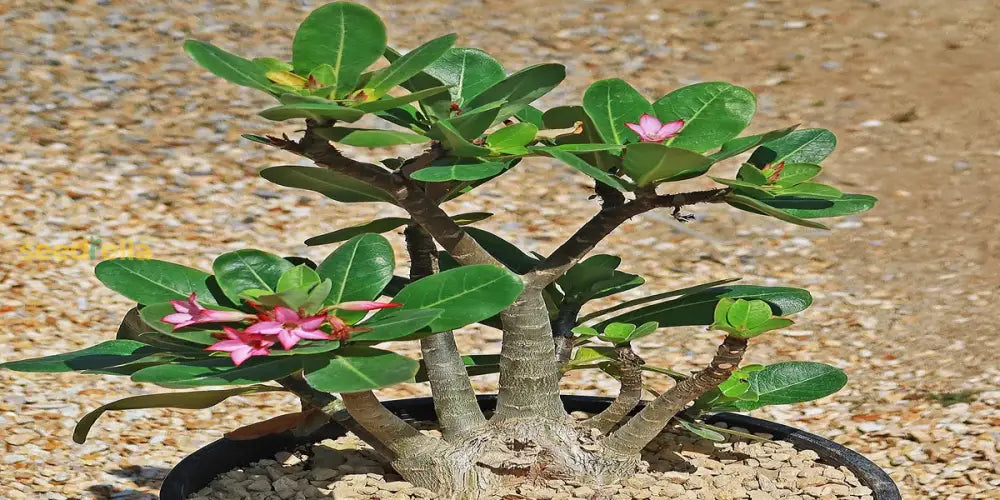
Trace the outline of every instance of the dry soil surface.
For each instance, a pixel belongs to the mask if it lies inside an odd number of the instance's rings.
[[[801,228],[717,206],[696,208],[697,221],[681,226],[663,212],[633,220],[599,248],[625,257],[625,268],[648,277],[642,290],[659,291],[737,275],[752,283],[798,285],[812,290],[817,300],[792,330],[754,343],[748,361],[819,360],[844,368],[852,379],[847,389],[818,403],[755,412],[848,443],[890,471],[907,498],[995,498],[1000,487],[1000,374],[993,304],[998,290],[1000,211],[993,203],[1000,159],[999,82],[1000,4],[985,0],[673,1],[422,1],[364,1],[387,19],[392,44],[408,48],[432,36],[458,31],[461,45],[487,48],[511,70],[542,61],[561,61],[568,66],[569,79],[540,103],[542,107],[578,102],[589,81],[622,76],[653,99],[685,83],[725,79],[756,91],[761,105],[751,133],[796,124],[831,128],[841,146],[827,162],[824,180],[850,191],[875,194],[882,202],[870,213],[835,221],[830,233]],[[297,161],[239,138],[241,133],[293,132],[254,116],[270,99],[210,76],[182,54],[182,39],[197,37],[246,55],[286,57],[293,28],[317,2],[6,0],[0,7],[0,196],[0,252],[0,361],[60,352],[110,339],[129,302],[98,284],[91,271],[97,260],[45,261],[23,258],[22,245],[73,243],[99,236],[105,243],[147,245],[155,257],[207,269],[214,254],[245,246],[322,258],[329,249],[304,247],[304,238],[395,211],[383,207],[336,204],[309,192],[277,188],[255,175],[263,167]],[[208,411],[152,410],[110,414],[99,421],[85,446],[71,443],[71,428],[83,413],[115,398],[159,390],[118,378],[74,375],[30,375],[3,371],[0,404],[0,498],[151,498],[170,465],[227,430],[296,408],[291,398],[278,395],[236,398]],[[494,211],[497,216],[480,224],[538,252],[549,252],[595,209],[585,177],[543,161],[526,164],[447,209]],[[681,329],[646,338],[639,347],[650,362],[684,371],[708,360],[717,336],[697,329]],[[582,393],[611,393],[617,384],[588,372],[566,378],[566,389]],[[460,340],[468,352],[497,350],[498,333],[471,331]],[[427,393],[415,384],[381,391],[386,399]],[[490,391],[495,381],[485,377],[479,386]],[[685,187],[709,187],[703,177]]]

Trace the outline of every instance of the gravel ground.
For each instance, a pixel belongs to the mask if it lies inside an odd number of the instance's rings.
[[[852,379],[846,390],[815,404],[761,410],[754,413],[824,435],[864,453],[890,472],[907,498],[996,498],[1000,485],[1000,340],[986,318],[998,287],[1000,211],[989,202],[1000,176],[1000,122],[996,121],[1000,4],[978,0],[655,2],[420,1],[365,1],[389,21],[391,43],[408,48],[433,35],[459,30],[461,44],[486,48],[512,69],[549,59],[567,63],[570,78],[540,104],[577,102],[588,81],[613,76],[625,77],[653,98],[691,81],[726,80],[749,86],[759,95],[760,109],[751,133],[794,124],[829,127],[839,136],[841,148],[826,163],[825,182],[881,197],[876,211],[836,221],[827,234],[719,207],[698,208],[695,222],[681,226],[662,213],[633,220],[599,248],[623,256],[626,269],[647,276],[646,290],[658,291],[737,275],[752,283],[804,286],[817,297],[792,330],[754,342],[747,361],[816,360],[842,367]],[[293,132],[253,117],[269,100],[207,75],[185,57],[179,45],[186,36],[205,39],[247,55],[285,56],[293,28],[317,2],[98,1],[9,0],[0,5],[0,161],[2,180],[0,287],[0,361],[60,352],[109,339],[129,304],[93,279],[94,260],[43,261],[24,258],[23,245],[74,243],[98,236],[106,243],[148,245],[154,257],[208,269],[213,255],[246,245],[321,258],[329,249],[304,247],[306,237],[395,211],[373,206],[339,206],[316,195],[272,186],[255,175],[260,168],[296,160],[239,139],[241,133]],[[296,409],[293,399],[279,395],[240,397],[203,411],[152,410],[110,414],[99,421],[88,444],[75,446],[69,438],[77,417],[111,399],[159,390],[111,377],[3,373],[0,403],[0,498],[152,498],[168,468],[185,455],[237,426]],[[522,166],[448,211],[492,210],[498,215],[480,225],[539,252],[550,251],[594,210],[585,178],[543,161]],[[686,370],[708,361],[715,336],[695,328],[646,338],[639,347],[650,363]],[[576,373],[564,380],[567,392],[610,394],[617,384],[592,373]],[[499,334],[471,330],[459,340],[468,352],[497,350]],[[381,391],[387,399],[427,393],[417,385]],[[556,176],[566,188],[556,191],[539,177]],[[708,187],[711,181],[695,178],[679,189]],[[483,378],[480,389],[495,389],[495,379]]]
[[[815,462],[819,456],[811,450],[796,451],[790,443],[741,440],[725,443],[714,443],[675,431],[664,433],[647,446],[643,458],[650,464],[649,471],[631,476],[620,484],[598,488],[576,482],[556,479],[508,488],[487,499],[605,500],[662,499],[706,500],[822,498],[826,500],[872,500],[872,490],[864,485],[845,467],[839,468]],[[259,500],[376,498],[382,500],[408,500],[438,497],[429,490],[415,487],[392,472],[391,466],[380,459],[377,453],[351,434],[335,440],[326,440],[307,449],[277,453],[273,460],[264,460],[222,475],[205,488],[191,496],[189,500],[225,500],[235,498],[254,498]],[[417,423],[426,434],[441,437],[433,424]],[[585,419],[589,414],[580,412],[577,416]],[[770,434],[759,434],[767,440]]]

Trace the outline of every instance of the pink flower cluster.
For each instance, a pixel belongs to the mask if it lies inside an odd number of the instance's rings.
[[[268,355],[272,346],[277,342],[286,350],[291,349],[301,340],[345,340],[353,333],[365,329],[352,327],[330,312],[334,310],[357,311],[367,311],[400,306],[401,304],[370,301],[344,302],[327,307],[312,316],[306,316],[303,311],[296,311],[282,306],[266,309],[251,303],[260,312],[256,315],[235,311],[220,311],[207,309],[198,303],[194,292],[185,300],[170,300],[176,312],[162,318],[163,322],[173,325],[174,330],[199,323],[252,322],[242,330],[223,325],[224,339],[206,348],[205,350],[227,352],[237,367],[251,357]],[[330,334],[320,328],[325,324],[330,325]]]

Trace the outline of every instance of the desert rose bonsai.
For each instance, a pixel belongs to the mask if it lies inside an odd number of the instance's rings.
[[[404,479],[447,496],[474,498],[507,483],[555,476],[606,485],[641,469],[640,451],[668,425],[679,425],[710,440],[727,431],[700,422],[704,413],[807,401],[830,394],[847,382],[841,370],[818,363],[792,362],[740,366],[750,339],[793,323],[784,317],[804,310],[812,301],[806,290],[717,282],[635,298],[597,310],[591,302],[644,285],[642,277],[619,270],[619,257],[587,254],[619,225],[652,210],[665,209],[682,221],[684,207],[713,202],[810,228],[825,227],[814,220],[870,210],[876,199],[812,181],[836,143],[829,130],[789,128],[737,138],[755,113],[755,96],[745,88],[722,82],[700,83],[675,90],[651,103],[621,79],[593,82],[579,103],[541,111],[530,104],[564,80],[564,66],[548,62],[509,73],[484,50],[454,47],[456,35],[444,35],[404,53],[386,45],[386,28],[376,14],[357,4],[338,2],[322,6],[308,16],[293,37],[291,62],[267,58],[247,60],[204,42],[188,41],[184,48],[195,61],[219,77],[272,95],[279,103],[259,113],[269,121],[299,120],[304,129],[294,137],[246,135],[246,139],[305,158],[313,165],[266,167],[260,175],[278,185],[311,190],[343,203],[390,203],[407,211],[408,218],[384,218],[312,237],[307,245],[341,244],[319,264],[247,248],[217,256],[211,273],[157,260],[120,259],[100,262],[95,273],[105,285],[139,303],[126,315],[115,339],[76,352],[4,364],[11,370],[47,372],[74,371],[122,375],[168,388],[231,387],[139,396],[113,402],[85,416],[73,437],[81,443],[99,415],[108,410],[157,407],[204,408],[235,395],[287,390],[301,397],[306,412],[263,424],[257,431],[302,430],[332,419],[351,429],[387,457]],[[537,157],[552,158],[593,179],[596,213],[547,257],[529,253],[474,225],[490,213],[448,214],[443,205]],[[706,325],[719,333],[720,345],[711,363],[693,374],[644,364],[630,343],[668,327]],[[621,380],[620,394],[603,412],[581,422],[567,415],[560,400],[560,379],[568,370],[599,369]],[[372,390],[409,381],[429,381],[442,434],[440,439],[423,434],[381,405]],[[500,353],[462,355],[454,338],[474,322],[503,331]],[[753,150],[734,179],[713,177],[716,189],[671,193],[674,183],[707,174],[714,164]],[[469,376],[499,371],[498,407],[488,419],[480,409]],[[341,145],[359,148],[411,147],[415,155],[367,163],[344,156]],[[677,382],[634,414],[647,376],[670,376]],[[384,234],[403,227],[409,264],[408,273],[395,273],[395,255]],[[389,341],[419,341],[423,359],[412,359],[378,346]],[[381,119],[387,128],[358,128],[350,125],[367,115]]]

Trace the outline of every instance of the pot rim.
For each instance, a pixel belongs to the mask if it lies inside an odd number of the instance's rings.
[[[188,496],[204,488],[217,476],[239,466],[244,466],[259,460],[273,458],[275,453],[292,449],[298,446],[343,436],[347,432],[344,428],[331,422],[308,436],[296,437],[288,433],[266,436],[250,440],[238,441],[221,438],[197,450],[183,459],[168,473],[161,486],[159,500],[186,500]],[[775,439],[791,442],[797,449],[815,451],[824,462],[846,467],[856,475],[861,483],[871,489],[874,500],[902,500],[898,488],[887,473],[861,454],[835,442],[793,427],[745,415],[730,413],[718,413],[709,416],[706,421],[713,424],[722,422],[752,431],[771,434]],[[389,400],[381,402],[390,410],[402,417],[417,420],[436,420],[433,401],[429,396]],[[614,398],[582,395],[560,395],[567,410],[597,413],[607,407]],[[495,409],[497,396],[493,394],[476,395],[480,406],[485,412]]]

